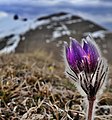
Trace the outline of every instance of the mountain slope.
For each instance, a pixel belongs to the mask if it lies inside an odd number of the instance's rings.
[[[104,55],[109,61],[111,63],[112,63],[111,58],[112,60],[112,55],[110,55],[110,53],[112,50],[111,44],[112,44],[111,40],[112,38],[112,32],[111,32],[100,26],[88,20],[86,20],[78,16],[73,15],[65,12],[60,12],[62,13],[57,13],[46,16],[43,16],[37,19],[29,20],[28,20],[25,18],[21,18],[16,16],[17,19],[13,19],[16,17],[10,17],[6,19],[10,21],[11,27],[7,29],[6,30],[7,27],[3,29],[5,31],[1,31],[2,33],[0,37],[0,54],[4,53],[17,52],[30,52],[34,51],[38,49],[42,49],[54,54],[55,58],[59,60],[61,55],[60,51],[62,50],[63,41],[69,41],[69,36],[73,37],[80,41],[82,37],[86,37],[88,34],[92,34],[92,36],[93,36],[100,47]]]
[[[90,34],[93,36],[100,47],[105,57],[111,62],[112,57],[109,55],[112,50],[111,46],[110,46],[112,43],[111,41],[112,37],[112,33],[107,30],[104,28],[88,20],[86,20],[78,16],[73,15],[68,13],[65,13],[61,12],[63,13],[58,13],[47,16],[42,17],[37,19],[36,23],[37,22],[41,22],[44,24],[39,25],[36,29],[28,31],[27,33],[23,35],[25,39],[25,40],[20,42],[19,45],[16,50],[18,52],[30,52],[36,50],[37,48],[40,49],[44,49],[48,51],[49,52],[54,52],[56,58],[59,58],[61,53],[60,52],[62,49],[63,41],[69,41],[69,36],[73,37],[80,41],[82,37],[86,37],[89,33]]]

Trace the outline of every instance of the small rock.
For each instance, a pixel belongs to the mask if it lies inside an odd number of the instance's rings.
[[[19,18],[19,17],[16,13],[13,18],[14,20],[18,20]]]

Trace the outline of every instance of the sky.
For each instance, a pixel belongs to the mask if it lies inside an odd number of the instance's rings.
[[[112,6],[112,4],[110,4],[111,2],[111,0],[21,0],[23,1],[17,0],[0,0],[0,4],[11,4],[9,5],[16,4],[25,4],[29,5],[27,4],[32,5],[38,5],[36,4],[46,5],[44,6],[49,5],[47,6],[59,4],[61,3],[62,4],[68,3],[70,4],[83,5],[90,5],[94,6],[99,5],[104,5],[103,2],[105,2],[105,5],[108,6]]]
[[[0,16],[2,16],[8,14],[18,14],[18,15],[30,18],[39,17],[39,16],[48,15],[53,13],[65,11],[65,12],[69,12],[72,14],[78,15],[83,17],[83,18],[91,20],[111,30],[112,30],[112,0],[0,0],[0,9],[1,13]]]

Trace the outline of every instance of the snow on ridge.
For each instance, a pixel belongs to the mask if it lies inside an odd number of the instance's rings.
[[[93,32],[92,35],[94,38],[98,38],[99,37],[103,39],[105,36],[105,31],[101,30],[99,31]]]
[[[33,21],[30,25],[30,29],[35,30],[38,26],[45,25],[49,24],[50,22],[50,20],[44,20],[40,21]]]
[[[7,36],[14,35],[21,35],[25,33],[29,30],[33,29],[37,29],[35,28],[37,27],[44,24],[48,23],[50,21],[43,20],[45,21],[36,21],[35,19],[24,21],[21,19],[15,20],[14,21],[13,16],[9,16],[9,15],[1,19],[0,20],[0,38],[3,38]]]
[[[13,16],[10,16],[9,15],[2,17],[0,20],[0,37],[1,41],[2,39],[11,35],[15,35],[14,36],[10,38],[6,44],[6,46],[2,49],[0,50],[0,54],[7,53],[9,53],[14,52],[20,41],[21,40],[20,35],[22,35],[28,31],[32,29],[34,30],[35,29],[39,26],[47,22],[45,21],[35,21],[34,19],[32,20],[23,21],[20,19],[15,20],[14,21]]]
[[[50,19],[46,19],[38,21],[34,19],[30,20],[24,21],[21,19],[14,20],[13,16],[10,16],[6,14],[6,16],[4,13],[4,18],[3,16],[0,20],[0,39],[3,40],[1,39],[7,36],[14,35],[12,38],[10,38],[6,44],[6,45],[1,51],[0,49],[0,54],[7,53],[15,52],[15,50],[18,45],[20,41],[21,40],[20,35],[22,35],[27,32],[27,31],[36,29],[39,26],[43,25],[47,24],[46,25],[50,23],[51,21]],[[54,32],[53,30],[52,39],[53,40],[64,35],[70,35],[71,33],[68,29],[63,23],[60,28],[58,27]],[[56,16],[52,17],[52,20],[55,21],[62,20],[69,19],[73,16],[71,14],[67,14],[67,15],[60,16]],[[74,22],[78,22],[77,20]]]
[[[33,23],[32,22],[31,20],[26,21],[18,20],[14,20],[12,16],[7,16],[2,19],[0,19],[0,38],[3,38],[10,35],[15,34],[13,35],[17,34],[15,35],[19,34],[24,33],[29,29],[29,24]]]
[[[0,19],[4,17],[8,16],[8,14],[6,12],[0,11]]]
[[[70,24],[75,23],[82,22],[82,19],[79,19],[75,20],[70,20],[66,22],[66,24]]]
[[[70,35],[71,33],[68,29],[66,25],[62,24],[61,23],[61,27],[57,27],[55,30],[55,32],[54,30],[52,36],[53,40],[60,37],[64,35]]]
[[[92,35],[92,37],[96,38],[100,37],[98,38],[104,39],[105,38],[105,34],[109,32],[104,30],[98,30],[100,31],[91,32],[87,32],[82,35],[86,36],[90,34]]]
[[[10,42],[13,41],[14,41],[13,44],[14,45],[9,45],[5,47],[1,50],[0,49],[0,54],[5,54],[3,53],[7,54],[13,52],[15,52],[15,50],[19,43],[20,39],[21,38],[17,35],[10,39]]]
[[[70,18],[69,19],[73,16],[70,14],[65,14],[67,15],[57,16],[52,17],[52,20],[65,20],[66,18]]]
[[[57,21],[61,21],[65,20],[67,22],[71,21],[69,20],[73,21],[73,23],[77,22],[81,22],[83,20],[79,17],[80,18],[77,18],[78,16],[68,13],[67,14],[58,16],[58,15],[51,16],[47,18],[43,18],[42,20],[38,20],[42,22],[43,20],[44,24],[48,24],[52,22],[50,21],[54,22]],[[72,16],[73,17],[76,16],[76,20],[74,17],[74,20],[71,20]]]

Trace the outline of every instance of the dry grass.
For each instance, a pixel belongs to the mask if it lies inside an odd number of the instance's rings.
[[[83,105],[84,105],[83,100],[83,99],[80,95],[76,90],[74,85],[65,77],[64,72],[64,68],[63,63],[56,61],[52,58],[52,54],[49,55],[43,51],[38,51],[32,54],[17,54],[5,55],[0,57],[0,120],[54,120],[85,120],[85,115]],[[110,93],[109,92],[110,88],[106,91],[109,95]],[[99,104],[102,104],[100,100]],[[110,104],[112,105],[112,101]],[[102,101],[105,102],[105,100]],[[111,116],[111,114],[108,115]]]

